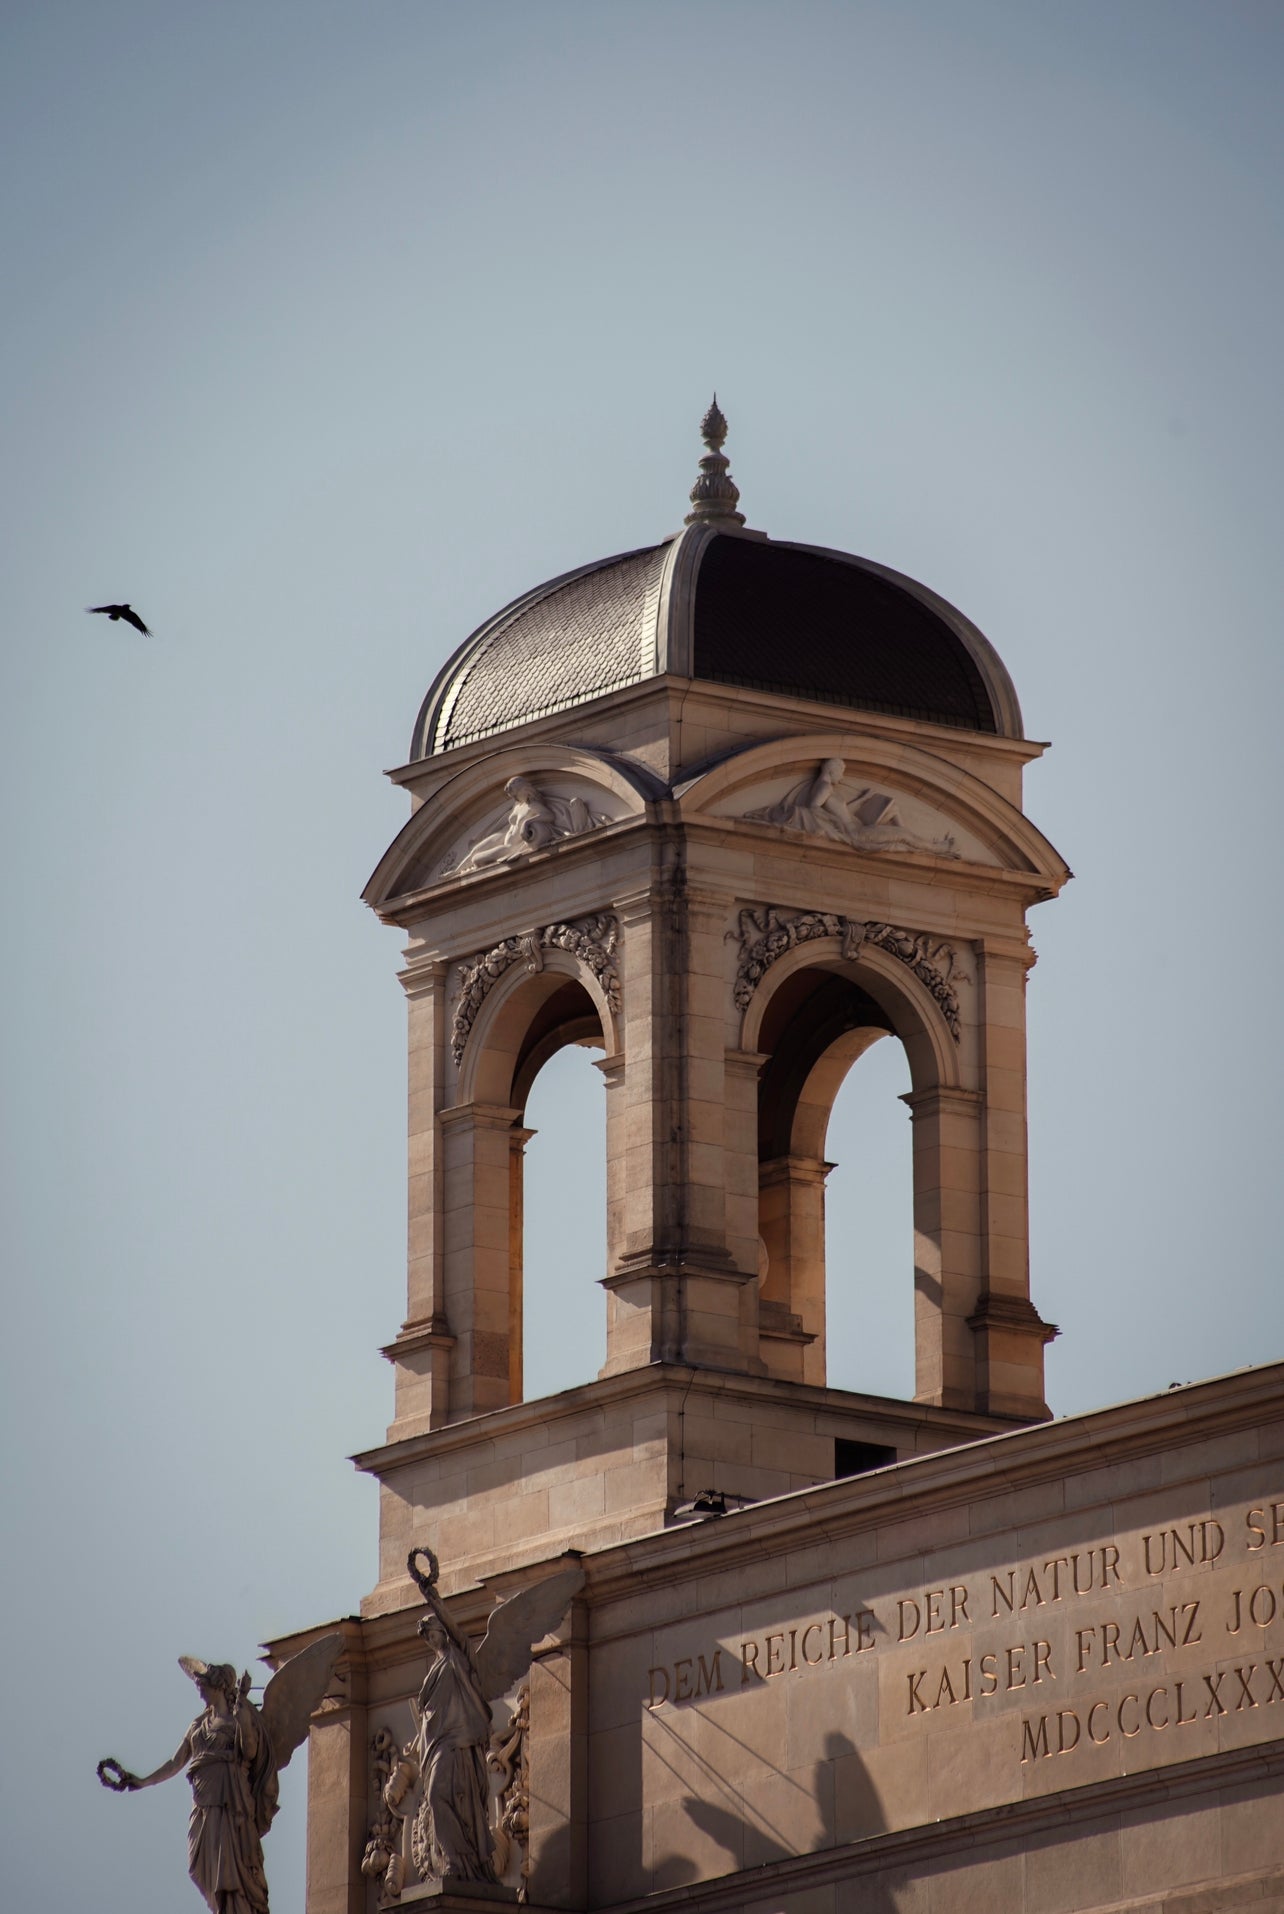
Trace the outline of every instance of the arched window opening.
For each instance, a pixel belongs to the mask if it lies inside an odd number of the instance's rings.
[[[875,1042],[846,1075],[833,1104],[825,1141],[825,1157],[834,1164],[825,1189],[826,1303],[829,1382],[831,1386],[908,1400],[915,1394],[913,1190],[912,1132],[909,1111],[898,1099],[911,1089],[905,1049],[895,1039]]]
[[[914,1312],[912,1143],[907,1111],[895,1099],[910,1087],[908,1060],[900,1042],[879,1041],[894,1030],[889,1011],[845,971],[808,966],[785,980],[766,1009],[757,1044],[766,1057],[759,1081],[759,1222],[761,1245],[760,1346],[770,1374],[873,1393],[912,1397]]]
[[[587,1013],[583,1018],[563,1019],[529,1050],[525,1085],[514,1097],[514,1105],[526,1104],[521,1135],[527,1136],[524,1152],[517,1152],[512,1211],[516,1253],[520,1260],[511,1290],[521,1319],[514,1326],[514,1346],[522,1352],[522,1371],[514,1398],[534,1399],[587,1381],[597,1376],[606,1356],[606,1306],[599,1280],[606,1274],[606,1085],[592,1058],[604,1051],[601,1030],[583,991],[578,991]]]

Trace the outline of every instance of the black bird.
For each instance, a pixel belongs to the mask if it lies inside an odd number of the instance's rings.
[[[107,614],[112,622],[123,619],[144,635],[152,635],[148,627],[127,602],[123,604],[108,604],[85,609],[89,612]]]

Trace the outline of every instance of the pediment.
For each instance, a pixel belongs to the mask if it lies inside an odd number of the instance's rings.
[[[362,895],[375,908],[450,881],[466,882],[521,865],[538,856],[643,812],[650,792],[635,769],[593,752],[552,746],[541,752],[530,747],[495,754],[468,768],[424,802],[391,845]]]
[[[929,856],[963,864],[1039,874],[1054,891],[1070,873],[1054,849],[1018,809],[975,776],[919,748],[853,734],[829,733],[782,738],[732,754],[679,788],[683,817],[734,820],[787,839],[839,846],[870,856]]]
[[[990,846],[946,810],[901,787],[891,777],[863,775],[848,769],[846,760],[815,760],[797,776],[798,766],[776,776],[756,781],[709,807],[711,816],[743,818],[746,822],[766,824],[780,830],[845,844],[864,852],[917,851],[980,864],[998,865],[1000,860]]]

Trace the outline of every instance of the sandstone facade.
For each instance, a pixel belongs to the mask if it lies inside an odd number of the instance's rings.
[[[1055,895],[1070,873],[1021,808],[1027,742],[1011,680],[979,632],[927,590],[867,562],[772,542],[744,528],[712,411],[691,520],[677,539],[574,573],[518,600],[465,644],[432,688],[401,771],[413,815],[372,876],[367,901],[404,935],[409,1027],[409,1266],[406,1320],[387,1349],[397,1388],[387,1441],[356,1459],[381,1485],[380,1573],[358,1619],[345,1622],[347,1696],[312,1727],[308,1914],[358,1914],[427,1897],[443,1908],[514,1896],[547,1908],[737,1910],[737,1914],[1187,1909],[1284,1908],[1284,1369],[1265,1367],[1092,1415],[1051,1422],[1027,1252],[1024,1012],[1030,907]],[[408,1552],[431,1548],[454,1627],[476,1640],[495,1602],[574,1564],[584,1573],[567,1615],[493,1713],[494,1887],[436,1880],[416,1849],[399,1881],[382,1789],[413,1724],[423,1660]],[[826,1386],[825,1131],[838,1086],[871,1043],[901,1041],[912,1076],[917,1379],[912,1403],[862,1396]],[[606,1085],[608,1353],[602,1375],[547,1401],[522,1399],[522,1197],[525,1100],[543,1063],[566,1042],[596,1047]]]

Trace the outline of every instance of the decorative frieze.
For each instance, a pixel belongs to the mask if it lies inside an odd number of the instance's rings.
[[[736,1007],[745,1010],[766,970],[789,950],[808,941],[832,937],[840,938],[843,960],[854,960],[866,943],[885,950],[907,966],[926,987],[939,1006],[956,1044],[961,1034],[960,1008],[954,983],[970,981],[950,943],[884,923],[855,921],[831,912],[785,912],[771,906],[741,910],[736,933],[742,949],[733,991]]]
[[[590,969],[600,985],[613,1015],[620,1008],[620,985],[615,959],[619,933],[618,919],[608,912],[585,918],[554,924],[509,938],[460,966],[460,980],[452,1018],[451,1047],[454,1062],[459,1064],[478,1013],[494,985],[515,964],[521,961],[532,974],[543,970],[545,950],[556,949],[567,951]]]

